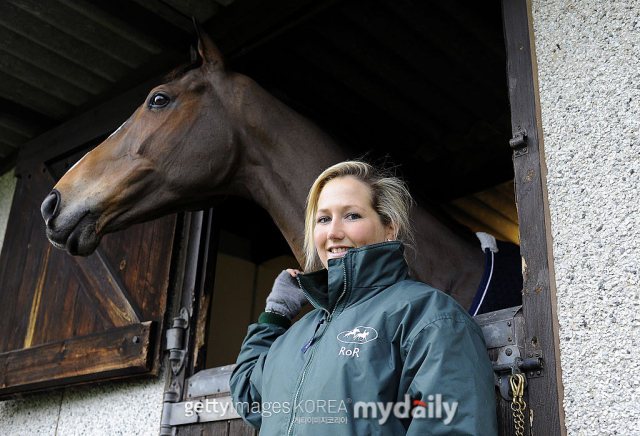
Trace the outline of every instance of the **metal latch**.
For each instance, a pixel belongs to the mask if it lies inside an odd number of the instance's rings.
[[[235,365],[226,366],[202,370],[185,381],[182,394],[185,401],[179,402],[181,392],[180,385],[177,380],[173,381],[168,389],[164,394],[164,401],[160,436],[171,436],[175,435],[179,426],[241,418],[230,394],[230,378]]]
[[[519,128],[517,133],[513,137],[513,138],[509,140],[509,144],[512,150],[514,150],[514,157],[519,157],[528,154],[528,150],[526,140],[527,130]]]
[[[183,367],[186,354],[184,336],[189,323],[189,315],[187,309],[183,307],[180,311],[180,315],[174,318],[173,321],[172,328],[166,331],[166,350],[169,351],[169,359],[173,374],[177,375]]]
[[[536,373],[539,377],[543,368],[543,361],[541,352],[536,352],[536,357],[522,359],[519,349],[516,345],[510,345],[501,348],[497,361],[493,363],[495,385],[499,387],[502,396],[506,401],[511,401],[513,395],[510,388],[510,377],[516,374],[523,374],[525,381],[525,390],[528,384],[527,381],[527,371],[532,375]]]

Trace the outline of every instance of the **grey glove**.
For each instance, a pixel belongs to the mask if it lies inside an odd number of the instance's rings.
[[[291,276],[285,269],[277,277],[275,281],[271,292],[267,298],[266,303],[266,311],[271,311],[279,313],[291,320],[297,316],[300,312],[301,306],[307,303],[308,299],[302,291],[296,279]]]

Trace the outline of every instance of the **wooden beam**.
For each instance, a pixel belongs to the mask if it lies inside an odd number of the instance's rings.
[[[64,102],[74,106],[84,103],[90,97],[90,93],[78,87],[73,81],[73,77],[60,77],[56,71],[47,66],[45,71],[43,64],[39,67],[18,57],[11,54],[0,51],[0,71],[10,72],[10,75],[50,96],[54,97]]]
[[[535,53],[530,5],[527,0],[502,0],[508,65],[507,69],[512,118],[512,135],[523,129],[527,132],[526,140],[527,154],[514,158],[516,194],[520,227],[520,246],[523,268],[523,309],[526,330],[525,355],[541,351],[544,361],[543,376],[528,379],[528,409],[525,413],[526,434],[567,435],[562,404],[563,390],[561,375],[559,343],[559,326],[556,308],[556,296],[549,210],[545,182],[545,163],[539,102],[537,100],[537,82],[535,78]]]
[[[70,384],[147,372],[150,370],[150,339],[154,325],[152,321],[113,329],[94,334],[59,341],[24,349],[0,353],[0,400],[11,398],[16,394],[52,388]]]
[[[14,148],[16,148],[28,141],[29,138],[19,133],[17,133],[13,130],[5,127],[2,123],[2,119],[0,119],[0,138],[2,138],[2,142]]]
[[[410,129],[430,138],[439,138],[441,134],[441,128],[431,120],[431,116],[421,107],[407,99],[399,96],[376,78],[371,76],[371,72],[356,64],[343,54],[336,52],[333,48],[328,46],[320,36],[315,35],[315,37],[303,40],[293,41],[288,41],[285,48],[306,59],[307,61],[356,92],[364,99],[391,116],[398,119]],[[439,142],[437,140],[433,142],[435,148]]]
[[[0,70],[0,94],[15,102],[19,102],[50,118],[64,117],[68,115],[74,107],[72,105],[18,78],[4,72]]]
[[[450,131],[465,133],[471,124],[471,114],[467,111],[468,103],[462,104],[452,101],[451,93],[447,93],[448,83],[438,83],[434,74],[423,75],[418,73],[391,50],[379,45],[369,37],[358,31],[354,31],[351,23],[338,15],[331,20],[323,24],[312,23],[308,26],[318,37],[330,42],[333,51],[339,52],[383,81],[385,87],[396,90],[402,96],[424,110],[430,118]],[[432,72],[440,68],[431,68]]]
[[[7,52],[27,62],[33,63],[37,67],[44,67],[48,71],[55,71],[57,76],[66,78],[71,81],[76,86],[90,93],[94,93],[98,90],[106,87],[111,83],[106,80],[91,72],[84,66],[73,62],[58,54],[54,53],[41,45],[14,32],[4,26],[0,26],[0,41],[3,41],[2,49]]]
[[[514,180],[509,181],[486,190],[472,194],[475,198],[501,213],[517,226],[518,224],[518,217],[515,203]]]
[[[162,47],[166,47],[170,50],[180,51],[185,49],[185,45],[192,39],[192,33],[169,21],[165,17],[158,15],[134,1],[128,0],[91,0],[92,8],[98,9],[112,19],[114,19],[133,31],[127,31],[127,33],[133,36],[139,33],[152,40],[149,42],[157,41]],[[189,29],[193,25],[189,22]]]
[[[381,2],[389,11],[394,13],[405,21],[407,26],[413,31],[437,47],[445,47],[449,48],[444,54],[461,69],[471,75],[480,76],[479,80],[484,84],[489,83],[494,83],[496,77],[504,78],[504,58],[498,57],[495,53],[478,50],[475,36],[469,31],[461,27],[444,15],[439,15],[437,20],[430,20],[429,25],[425,26],[425,18],[434,14],[432,3],[427,1],[412,2],[413,8],[407,8],[404,3],[392,0],[382,0]],[[477,68],[478,64],[485,68]]]
[[[461,68],[439,47],[427,43],[422,39],[407,31],[406,24],[394,14],[384,14],[376,2],[343,2],[339,7],[352,23],[347,28],[355,28],[358,34],[365,33],[420,73],[432,87],[448,95],[448,98],[472,113],[477,117],[491,122],[497,115],[496,107],[508,106],[505,83],[500,89],[495,86],[501,77],[495,78],[492,83],[480,80],[477,74],[468,74],[466,68]],[[433,104],[432,99],[426,98],[424,104]],[[486,68],[486,64],[478,65],[476,70]]]
[[[490,229],[489,233],[493,234],[497,233],[506,240],[518,244],[518,224],[513,222],[499,211],[482,202],[476,197],[473,195],[457,199],[448,204],[449,207],[467,215]],[[473,231],[486,231],[484,230],[477,230],[471,226]]]
[[[97,75],[111,82],[115,82],[126,76],[131,69],[119,62],[115,62],[106,54],[77,39],[65,32],[61,31],[50,24],[7,1],[1,1],[0,6],[0,23],[14,32],[79,65],[83,66]],[[22,6],[22,2],[17,4]]]
[[[222,10],[203,25],[204,28],[224,53],[231,58],[244,54],[295,25],[306,20],[338,1],[336,0],[247,0],[243,1],[237,1]]]
[[[59,122],[56,118],[50,117],[28,107],[2,97],[0,97],[0,116],[11,121],[19,126],[24,126],[24,131],[32,134],[36,134],[54,126]]]
[[[101,249],[99,247],[94,254],[85,258],[72,256],[71,268],[81,282],[82,288],[89,299],[94,302],[94,307],[102,316],[105,321],[109,320],[116,327],[140,322],[140,316],[125,288],[112,270]]]

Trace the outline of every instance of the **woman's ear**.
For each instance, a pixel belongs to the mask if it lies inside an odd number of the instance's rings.
[[[386,232],[385,241],[395,241],[397,238],[397,233],[393,224],[394,223],[390,223],[386,228]]]

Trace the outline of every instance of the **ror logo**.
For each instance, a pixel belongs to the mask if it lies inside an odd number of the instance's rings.
[[[355,347],[351,349],[344,346],[340,349],[338,356],[343,355],[349,357],[359,357],[360,348]]]
[[[351,330],[341,332],[337,335],[337,339],[341,342],[349,344],[362,344],[373,341],[378,338],[378,332],[372,327],[361,326],[357,326]]]

